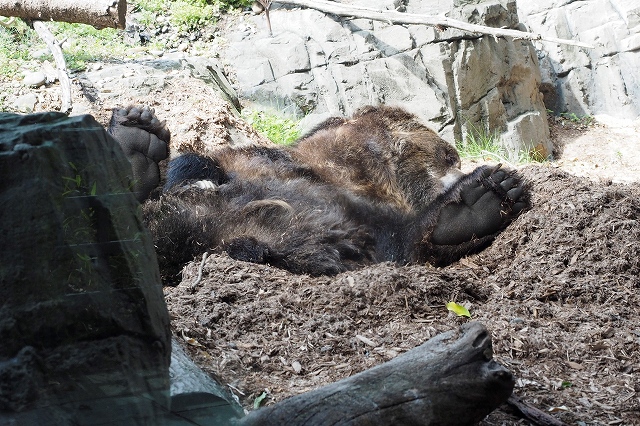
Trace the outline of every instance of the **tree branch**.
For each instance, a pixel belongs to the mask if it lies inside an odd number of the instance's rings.
[[[48,0],[0,0],[0,16],[17,17],[29,20],[36,20],[45,21],[49,20],[73,23],[81,23],[91,25],[98,29],[110,27],[124,29],[127,5],[125,0],[58,0],[54,1]]]
[[[71,112],[72,108],[70,80],[67,73],[66,64],[59,42],[55,38],[53,34],[48,29],[44,22],[38,21],[33,21],[32,24],[34,29],[45,42],[54,56],[54,58],[58,72],[58,76],[61,86],[61,112],[67,114]]]
[[[518,39],[538,40],[589,48],[594,48],[593,45],[577,41],[543,36],[539,34],[530,33],[509,29],[496,28],[473,24],[444,17],[420,14],[411,14],[385,10],[378,10],[360,6],[349,5],[322,0],[280,0],[276,2],[283,5],[301,6],[340,16],[369,19],[397,24],[418,24],[430,26],[455,28],[467,32],[491,35],[495,37],[512,37]]]

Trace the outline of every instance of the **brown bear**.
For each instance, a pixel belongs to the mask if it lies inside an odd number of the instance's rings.
[[[459,170],[460,158],[455,148],[409,113],[399,108],[380,106],[361,108],[351,119],[331,118],[289,147],[223,147],[210,156],[183,154],[169,163],[162,193],[145,201],[143,207],[144,220],[153,234],[161,269],[166,282],[173,282],[184,263],[207,251],[225,251],[234,259],[268,264],[294,272],[315,275],[332,275],[375,262],[390,261],[401,263],[427,262],[443,266],[484,247],[529,205],[529,190],[517,174],[498,167],[483,166],[466,175]],[[147,198],[153,187],[159,185],[157,142],[169,142],[168,132],[149,109],[129,108],[115,110],[109,130],[131,154],[134,176],[151,177],[137,184],[139,200]]]

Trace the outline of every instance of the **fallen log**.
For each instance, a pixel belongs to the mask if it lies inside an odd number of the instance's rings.
[[[35,20],[46,21],[50,20],[73,23],[81,23],[91,25],[98,29],[110,27],[124,29],[127,6],[126,0],[94,0],[90,1],[82,0],[0,0],[0,16],[17,17],[29,20]]]
[[[514,378],[508,370],[493,360],[490,334],[482,324],[475,322],[464,325],[458,329],[436,336],[420,346],[386,363],[313,391],[292,397],[274,405],[253,412],[236,423],[242,426],[263,425],[358,425],[468,425],[475,424],[508,399],[513,390]]]

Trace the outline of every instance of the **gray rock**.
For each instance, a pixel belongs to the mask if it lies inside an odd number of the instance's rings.
[[[376,48],[381,51],[384,56],[390,56],[413,49],[413,41],[409,31],[405,26],[392,25],[373,32],[374,37],[373,42]]]
[[[135,63],[129,63],[111,67],[95,70],[89,70],[79,75],[85,84],[96,89],[98,96],[103,99],[109,99],[121,93],[127,93],[134,97],[147,95],[153,91],[160,90],[164,87],[166,79],[171,78],[169,71],[176,70],[180,70],[184,67],[179,60],[172,60],[165,57],[162,59],[158,59]]]
[[[34,59],[38,59],[43,58],[49,55],[51,55],[51,51],[48,49],[39,49],[32,52],[31,51],[31,55]]]
[[[546,114],[538,112],[528,112],[507,123],[507,131],[501,135],[502,144],[506,148],[509,155],[509,160],[516,163],[519,159],[517,154],[523,152],[529,155],[529,158],[536,159],[542,159],[548,157],[551,153],[548,146],[540,142],[549,140],[549,130],[547,124]]]
[[[40,87],[46,83],[46,77],[45,73],[40,71],[26,73],[23,82],[24,85],[30,87]]]
[[[537,56],[531,42],[484,37],[473,40],[460,40],[460,33],[449,30],[443,32],[426,26],[403,26],[362,19],[343,20],[312,10],[275,8],[270,15],[275,36],[266,38],[267,31],[263,16],[247,16],[242,27],[242,35],[231,33],[226,36],[230,42],[222,56],[227,59],[236,76],[239,97],[268,108],[278,108],[304,118],[304,126],[311,126],[327,116],[352,114],[359,107],[369,104],[400,105],[430,122],[433,128],[450,141],[461,140],[472,128],[488,132],[508,133],[504,141],[517,157],[519,150],[529,151],[533,146],[543,146],[542,151],[550,155],[551,149],[545,117],[546,111],[540,91],[541,78]],[[438,13],[449,12],[452,17],[484,25],[513,28],[520,25],[515,1],[492,0],[483,2],[460,2],[460,6],[452,10],[450,2],[424,2],[412,1],[404,2],[408,11],[415,13]],[[401,2],[375,1],[367,2],[365,6],[382,9],[399,7]],[[521,124],[533,119],[543,129],[532,134],[518,134],[532,128]]]
[[[0,204],[13,206],[1,212],[4,234],[0,255],[0,284],[4,292],[0,314],[0,424],[106,424],[132,424],[133,417],[153,419],[158,407],[168,404],[170,354],[171,348],[168,313],[164,300],[152,241],[139,216],[138,204],[129,189],[130,166],[119,146],[91,116],[68,117],[60,112],[28,115],[0,114],[0,177],[3,182]]]
[[[563,0],[544,0],[540,1],[519,2],[518,7],[523,21],[531,31],[554,37],[578,40],[596,45],[595,50],[546,42],[536,42],[544,84],[555,91],[544,98],[548,108],[557,113],[570,112],[580,115],[606,115],[624,119],[637,119],[640,115],[640,37],[640,2],[629,0],[570,2]]]
[[[21,95],[14,99],[13,104],[13,109],[17,111],[22,112],[29,113],[34,111],[36,104],[38,100],[37,96],[33,93],[26,93],[28,94]]]
[[[172,355],[170,368],[171,378],[171,392],[172,398],[171,407],[173,412],[180,412],[182,416],[189,418],[189,411],[195,412],[199,409],[204,412],[199,415],[203,423],[221,425],[230,424],[230,419],[243,417],[244,413],[235,396],[230,392],[226,386],[221,385],[200,369],[187,355],[175,338],[172,341]],[[199,403],[203,395],[207,395],[209,400],[215,403],[203,410],[203,404]],[[203,424],[198,422],[194,424]]]
[[[536,147],[535,151],[546,157],[552,153],[544,103],[539,88],[541,81],[536,54],[530,42],[523,41],[512,42],[500,39],[478,41],[460,41],[460,52],[451,63],[451,79],[456,96],[452,101],[459,116],[454,126],[455,140],[463,140],[468,133],[483,134],[504,133],[503,143],[511,158],[518,158],[521,151],[530,152]],[[535,117],[537,126],[521,126],[521,121],[528,116],[527,122]]]

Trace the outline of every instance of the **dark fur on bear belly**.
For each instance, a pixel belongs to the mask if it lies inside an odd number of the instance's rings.
[[[435,265],[445,265],[484,247],[528,206],[528,188],[515,173],[498,168],[482,167],[465,176],[458,171],[459,157],[455,149],[418,121],[416,117],[398,108],[366,107],[349,120],[336,118],[327,121],[290,148],[222,148],[210,158],[188,153],[169,163],[164,191],[159,198],[146,200],[143,206],[144,218],[154,237],[158,258],[165,281],[172,282],[184,264],[205,252],[225,251],[235,259],[271,265],[297,273],[332,275],[376,262],[391,261],[400,263],[429,262]],[[141,146],[139,141],[121,141],[125,146]],[[120,133],[131,138],[132,131]],[[145,129],[138,136],[143,139]]]

